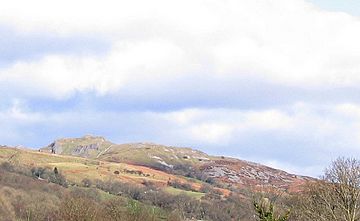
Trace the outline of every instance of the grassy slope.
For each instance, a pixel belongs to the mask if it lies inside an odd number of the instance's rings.
[[[123,214],[125,217],[127,209],[127,205],[126,202],[130,199],[125,196],[114,195],[96,188],[75,187],[71,186],[67,188],[59,185],[42,180],[36,179],[32,177],[15,172],[11,172],[0,168],[0,220],[5,221],[18,220],[16,221],[27,220],[63,220],[56,214],[65,207],[61,207],[64,202],[68,202],[71,195],[72,199],[81,197],[86,200],[88,204],[85,206],[91,206],[98,211],[102,211],[103,213],[97,214],[98,216],[96,220],[109,220],[108,216],[104,217],[103,215],[109,215],[109,212],[104,212],[105,205],[113,200],[117,203],[118,208],[122,208]],[[158,212],[153,218],[152,220],[164,220],[167,215],[166,211],[157,207],[151,206],[150,208]],[[0,148],[1,158],[5,152],[12,153],[12,151],[6,150]],[[143,202],[136,201],[137,205],[142,206],[147,206]],[[82,207],[80,204],[77,209]],[[140,207],[144,210],[144,207]]]
[[[186,177],[177,176],[143,166],[139,166],[123,163],[119,163],[103,161],[63,155],[58,155],[28,150],[23,150],[11,148],[0,148],[0,163],[7,161],[17,165],[29,167],[44,167],[52,170],[55,166],[71,182],[79,184],[84,178],[88,178],[94,181],[95,179],[106,180],[114,180],[124,181],[140,185],[144,181],[150,181],[159,187],[167,188],[167,180],[178,180],[182,182],[191,184],[196,189],[200,189],[202,183],[198,182],[194,182],[190,179],[184,178]],[[179,190],[177,191],[170,191],[171,193],[178,194],[184,191]],[[119,171],[119,174],[115,174],[114,171]],[[194,196],[200,196],[193,193],[191,194]],[[141,174],[135,173],[141,170]]]
[[[197,166],[205,162],[211,161],[214,158],[200,151],[194,150],[190,148],[179,148],[171,147],[149,143],[138,143],[122,144],[120,145],[109,142],[102,137],[90,136],[86,136],[81,138],[75,138],[59,139],[54,142],[57,146],[61,147],[58,154],[65,155],[72,155],[85,157],[91,159],[100,159],[105,161],[120,162],[124,162],[141,165],[164,167],[171,167],[175,165],[188,165]],[[85,152],[78,153],[76,150],[78,150],[85,146],[89,146],[90,145],[95,145],[99,147],[96,149],[86,149]],[[46,152],[50,152],[51,147],[46,147],[41,149]]]
[[[193,197],[197,199],[201,199],[204,195],[205,197],[205,193],[196,192],[192,191],[186,191],[171,187],[167,187],[163,190],[165,190],[165,192],[170,193],[176,195],[181,194],[185,194],[191,197]]]
[[[60,139],[54,142],[64,150],[61,154],[66,155],[78,155],[77,151],[87,145],[95,145],[100,147],[96,150],[89,148],[88,152],[83,152],[81,156],[90,159],[96,159],[109,162],[130,164],[135,165],[140,165],[176,174],[185,174],[192,172],[192,177],[196,173],[196,177],[208,176],[210,173],[212,177],[216,177],[216,181],[221,184],[235,186],[238,188],[259,187],[277,188],[285,191],[298,192],[299,188],[308,178],[300,177],[278,170],[261,165],[236,159],[210,156],[200,151],[194,150],[190,148],[182,148],[146,143],[115,144],[105,140],[103,137],[86,136],[81,138],[76,138]]]
[[[200,163],[205,159],[210,159],[211,157],[204,153],[187,148],[177,148],[160,145],[145,143],[147,144],[139,143],[135,143],[133,144],[128,144],[116,145],[112,147],[106,152],[101,155],[100,158],[101,159],[109,161],[122,162],[131,162],[148,164],[173,165],[195,165]]]

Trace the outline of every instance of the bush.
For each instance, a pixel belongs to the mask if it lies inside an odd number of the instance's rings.
[[[199,191],[203,193],[208,193],[213,191],[214,190],[212,186],[208,184],[203,184],[200,189]]]
[[[62,186],[64,187],[68,187],[68,184],[66,179],[59,171],[59,170],[55,167],[53,171],[53,173],[48,173],[47,176],[48,181]]]
[[[92,185],[92,181],[90,179],[86,178],[84,178],[81,182],[83,187],[91,187]]]
[[[60,209],[60,215],[62,220],[66,221],[70,220],[79,221],[94,221],[98,220],[98,210],[95,202],[90,199],[82,197],[73,197],[69,196],[65,198],[61,204]]]
[[[4,170],[9,172],[13,172],[14,171],[14,167],[11,163],[7,162],[4,162],[0,164],[0,168]]]
[[[41,167],[35,167],[31,169],[32,176],[39,179],[43,179],[45,174],[46,169]]]
[[[126,216],[126,202],[122,199],[117,197],[112,199],[111,199],[104,203],[104,210],[106,215],[109,220],[119,221],[123,221],[125,216]]]
[[[189,191],[193,190],[191,185],[187,183],[183,183],[178,180],[174,180],[174,181],[169,180],[168,183],[168,185],[178,189],[180,189],[184,190]]]
[[[282,215],[275,215],[274,207],[274,203],[270,201],[270,200],[266,198],[262,198],[262,199],[258,201],[254,201],[254,208],[256,213],[256,217],[257,217],[259,221],[286,221],[289,219],[290,211],[288,211]]]

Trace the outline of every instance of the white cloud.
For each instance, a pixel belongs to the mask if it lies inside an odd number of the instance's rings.
[[[296,104],[278,109],[252,110],[220,109],[188,109],[161,114],[161,118],[176,125],[178,135],[181,134],[188,140],[207,144],[225,146],[231,143],[235,143],[253,136],[265,134],[271,134],[284,140],[288,138],[301,141],[308,141],[322,150],[333,151],[338,152],[340,148],[345,148],[352,151],[360,147],[360,114],[355,115],[347,111],[343,111],[344,107],[350,106],[357,111],[360,110],[359,105],[355,104],[323,105],[315,105],[304,103],[296,103]],[[277,148],[271,145],[268,148]]]
[[[13,99],[11,106],[7,109],[6,110],[0,111],[0,119],[1,125],[11,125],[12,123],[19,122],[25,123],[27,124],[36,122],[43,118],[42,114],[29,112],[26,109],[25,105],[22,101],[17,99]]]
[[[283,112],[278,110],[267,110],[265,111],[257,111],[245,112],[245,118],[244,129],[242,130],[246,130],[250,128],[257,130],[274,130],[281,129],[283,130],[288,129],[292,129],[295,125],[294,119],[286,113]]]
[[[203,1],[192,1],[188,0],[176,1],[155,0],[150,2],[145,0],[127,1],[71,1],[65,0],[57,3],[42,0],[28,1],[15,0],[3,2],[0,11],[0,23],[13,27],[20,31],[43,32],[53,32],[62,35],[69,35],[80,33],[98,34],[114,42],[112,50],[106,55],[102,57],[83,55],[78,56],[48,55],[37,61],[19,62],[10,67],[0,71],[0,81],[23,88],[39,96],[43,95],[61,97],[70,95],[76,91],[94,91],[100,94],[112,93],[120,90],[130,82],[144,85],[149,84],[160,85],[177,75],[186,75],[188,79],[195,75],[199,78],[217,77],[223,79],[246,79],[253,78],[274,83],[299,87],[316,87],[357,86],[360,82],[360,59],[358,55],[360,34],[360,20],[347,14],[322,11],[302,0],[279,0],[273,1],[265,0],[255,1],[251,0]]]
[[[192,139],[206,143],[216,144],[223,143],[227,143],[228,141],[231,137],[234,130],[235,129],[233,125],[224,123],[201,123],[203,124],[195,125],[189,127],[189,138]]]
[[[155,39],[155,40],[127,43],[120,43],[115,45],[113,51],[104,57],[89,56],[83,57],[70,56],[50,55],[45,57],[39,61],[32,62],[18,62],[9,68],[4,70],[0,70],[0,81],[6,82],[10,85],[15,84],[17,89],[25,90],[27,94],[34,94],[38,96],[49,96],[59,98],[66,97],[76,92],[96,91],[99,95],[117,92],[128,83],[147,84],[176,76],[182,70],[181,66],[186,59],[181,49],[167,41]],[[138,83],[138,79],[141,79]]]
[[[360,118],[360,106],[356,104],[350,103],[346,103],[344,104],[340,104],[336,106],[336,111],[337,111],[341,114],[350,116],[351,117]]]
[[[224,144],[237,139],[249,133],[265,131],[271,131],[288,130],[294,128],[296,121],[290,116],[287,113],[280,110],[264,110],[252,111],[221,109],[186,109],[183,110],[162,114],[161,117],[176,124],[189,139],[199,141],[210,144]]]

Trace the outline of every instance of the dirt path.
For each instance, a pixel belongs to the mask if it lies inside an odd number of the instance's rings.
[[[108,151],[113,145],[110,145],[109,147],[99,153],[96,158],[99,158],[99,156]]]

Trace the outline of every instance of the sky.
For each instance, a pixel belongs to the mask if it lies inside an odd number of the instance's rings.
[[[302,175],[319,176],[328,165],[339,156],[360,158],[360,3],[356,0],[162,0],[53,1],[43,0],[24,1],[18,0],[0,1],[0,144],[36,148],[43,147],[59,137],[79,137],[87,134],[100,135],[116,143],[141,142],[150,142],[174,146],[192,147],[214,155],[230,156],[260,163]]]

